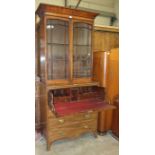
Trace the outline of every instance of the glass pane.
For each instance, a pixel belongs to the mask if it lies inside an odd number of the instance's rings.
[[[74,65],[74,70],[73,72],[74,78],[91,77],[92,67],[92,53],[91,38],[92,26],[88,24],[84,23],[74,23],[73,30],[74,34],[73,32],[74,53],[73,57]]]
[[[51,80],[67,79],[68,77],[69,72],[68,69],[68,61],[69,45],[68,41],[69,25],[67,21],[55,20],[49,20],[48,19],[46,28],[47,36],[47,43],[48,61],[48,79]]]

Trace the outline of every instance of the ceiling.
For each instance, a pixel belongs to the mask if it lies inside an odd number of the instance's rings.
[[[95,12],[98,13],[99,13],[99,15],[96,19],[96,22],[97,20],[99,24],[100,23],[107,25],[108,22],[110,24],[110,20],[114,20],[114,21],[118,20],[119,17],[118,14],[119,7],[118,9],[119,0],[35,0],[35,8],[36,10],[39,4],[40,3],[53,4],[51,5],[65,6],[66,3],[66,7],[75,8],[82,10]],[[105,22],[106,20],[107,22]]]
[[[106,10],[104,11],[109,10],[111,12],[113,11],[115,4],[116,1],[119,1],[117,0],[35,0],[36,6],[37,9],[39,3],[45,3],[49,4],[58,5],[64,6],[65,5],[65,1],[67,2],[67,6],[69,7],[70,6],[75,6],[73,7],[77,6],[77,5],[79,1],[79,5],[78,5],[79,7],[86,6],[86,9],[88,5],[88,8],[93,8],[91,7],[95,8],[94,7],[98,9],[96,10],[101,10],[103,7],[103,10]]]
[[[114,7],[115,0],[82,0],[82,2],[92,3],[93,4],[105,6],[110,7]],[[77,1],[79,0],[75,0]]]

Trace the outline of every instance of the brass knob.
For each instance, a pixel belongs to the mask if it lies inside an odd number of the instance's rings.
[[[64,136],[66,134],[63,132],[59,132],[59,135]]]
[[[60,123],[64,123],[64,119],[60,119],[58,120]]]
[[[86,113],[85,118],[90,118],[90,116],[91,115],[87,114]]]
[[[88,113],[92,113],[93,111],[94,110],[89,110]]]
[[[88,126],[86,125],[83,127],[86,129],[88,129]]]

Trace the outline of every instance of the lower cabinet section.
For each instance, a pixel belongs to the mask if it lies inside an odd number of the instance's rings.
[[[52,89],[45,86],[42,86],[41,105],[41,115],[42,127],[41,129],[46,138],[47,142],[47,148],[50,149],[52,142],[62,139],[67,138],[73,138],[79,136],[84,133],[88,133],[86,132],[92,133],[96,138],[98,126],[98,114],[108,110],[109,109],[113,109],[114,107],[113,105],[109,105],[104,99],[104,88],[99,87],[95,86],[91,86],[75,87],[59,89]],[[104,122],[101,121],[103,125]]]
[[[97,126],[98,112],[85,112],[77,114],[61,117],[57,118],[51,117],[48,118],[47,127],[47,133],[46,131],[47,137],[47,149],[49,150],[51,146],[52,142],[53,142],[60,139],[69,138],[74,138],[79,136],[84,133],[90,132],[94,134],[94,136],[96,136]]]
[[[61,128],[53,129],[52,131],[52,128],[49,132],[49,136],[51,141],[52,140],[53,141],[58,139],[71,137],[74,136],[78,136],[83,133],[87,132],[96,131],[96,129],[97,121],[95,120],[94,120],[87,122],[83,122],[75,124],[69,125],[70,126],[65,126]]]

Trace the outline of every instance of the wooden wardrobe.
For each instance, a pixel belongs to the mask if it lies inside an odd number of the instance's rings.
[[[93,63],[94,68],[93,70],[94,80],[99,81],[99,85],[104,88],[105,88],[105,99],[108,103],[112,105],[113,103],[114,98],[119,94],[119,56],[118,46],[119,42],[118,37],[119,39],[119,33],[118,28],[111,27],[107,26],[103,27],[95,27],[94,40],[94,51],[93,56],[94,54],[94,59]],[[109,107],[109,108],[99,113],[98,122],[98,130],[101,134],[106,132],[110,130],[112,130],[113,120],[113,115],[114,109]]]

